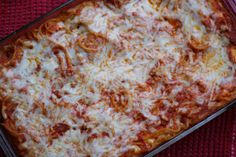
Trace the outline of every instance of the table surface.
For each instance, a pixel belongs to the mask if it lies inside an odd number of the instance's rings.
[[[236,157],[236,108],[233,108],[222,115],[186,137],[168,148],[159,154],[158,157]],[[12,32],[43,14],[58,6],[67,0],[0,0],[0,39]],[[0,156],[2,156],[1,151],[0,152]]]

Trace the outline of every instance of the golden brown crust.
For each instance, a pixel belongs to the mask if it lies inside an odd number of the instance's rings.
[[[215,13],[212,15],[211,16],[212,19],[214,19],[217,29],[221,31],[223,33],[228,37],[231,35],[232,34],[230,34],[233,28],[232,29],[233,21],[232,23],[232,18],[229,12],[224,6],[224,2],[221,0],[209,0],[210,5],[211,3],[212,8]]]
[[[235,65],[236,63],[236,45],[230,45],[228,48],[228,52],[229,58]]]
[[[207,43],[207,39],[203,40],[204,41],[200,40],[200,41],[196,39],[193,37],[192,36],[188,43],[189,47],[195,52],[203,51],[208,49],[209,48],[209,44]]]

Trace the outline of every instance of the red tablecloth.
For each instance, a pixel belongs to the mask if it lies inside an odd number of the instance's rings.
[[[225,113],[221,116],[193,133],[170,147],[158,155],[160,157],[236,157],[236,108],[232,109],[232,110]],[[50,10],[58,6],[67,0],[0,0],[0,39],[12,32],[31,21]]]

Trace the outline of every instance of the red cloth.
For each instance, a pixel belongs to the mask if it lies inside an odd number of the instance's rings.
[[[180,141],[176,143],[158,155],[158,157],[236,157],[236,108],[232,109],[232,110],[225,113],[220,117],[211,122],[206,125]],[[65,2],[67,0],[1,0],[0,5],[0,39],[12,32],[31,21],[43,14]]]

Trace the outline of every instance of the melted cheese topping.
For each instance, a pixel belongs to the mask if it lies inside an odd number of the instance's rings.
[[[17,128],[23,128],[24,141],[21,146],[29,151],[25,156],[63,157],[84,156],[100,157],[107,156],[120,156],[127,152],[132,151],[136,153],[148,151],[160,142],[153,145],[148,149],[142,147],[134,141],[140,140],[141,132],[148,132],[151,136],[163,126],[170,129],[187,124],[180,119],[188,112],[192,114],[197,113],[201,107],[216,103],[216,97],[220,93],[222,84],[232,83],[235,79],[235,65],[229,61],[227,52],[228,40],[212,24],[212,29],[208,30],[201,20],[202,16],[210,16],[213,12],[209,3],[205,0],[163,1],[159,4],[154,4],[147,0],[127,0],[118,8],[102,1],[91,3],[86,1],[84,7],[78,6],[69,10],[76,14],[54,24],[61,29],[46,35],[42,35],[38,41],[31,40],[24,41],[24,45],[29,42],[33,48],[23,48],[23,56],[19,63],[14,68],[2,67],[3,75],[0,79],[0,89],[4,89],[1,94],[6,97],[10,97],[13,102],[17,102],[16,108],[12,116]],[[85,36],[89,37],[90,33],[103,37],[105,42],[99,42],[99,49],[94,53],[88,52],[76,42]],[[65,124],[70,127],[58,136],[51,138],[51,132],[59,122]],[[195,52],[196,48],[189,47],[192,37],[200,43],[206,42],[209,46],[203,50]],[[74,74],[67,74],[67,68],[69,67],[68,58],[70,59]],[[157,137],[148,136],[148,141],[142,140],[149,144],[163,135]],[[57,44],[65,49],[53,50]],[[171,116],[170,109],[177,108],[175,113]],[[185,91],[189,91],[192,95],[180,94]],[[194,104],[200,107],[188,110]],[[175,25],[178,21],[181,25]]]

